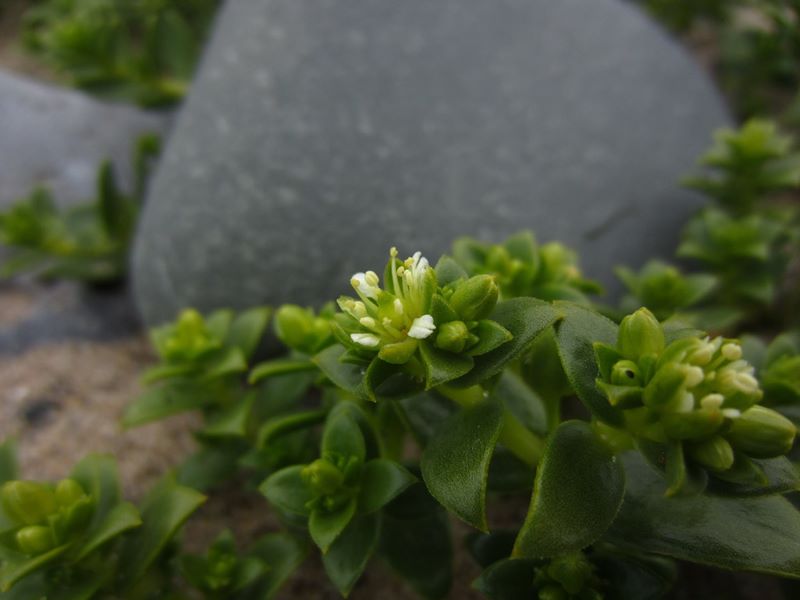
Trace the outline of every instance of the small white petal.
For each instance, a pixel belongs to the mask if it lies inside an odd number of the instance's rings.
[[[408,336],[416,339],[424,339],[430,336],[436,328],[432,315],[424,315],[414,320],[410,329],[409,328]]]
[[[726,418],[733,419],[739,418],[741,416],[741,412],[737,409],[731,408],[722,409],[722,413]]]
[[[362,333],[354,333],[349,337],[356,343],[363,346],[368,347],[375,347],[380,344],[380,339],[376,336],[372,334]]]

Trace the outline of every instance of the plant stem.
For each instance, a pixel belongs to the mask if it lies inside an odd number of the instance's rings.
[[[525,427],[514,414],[504,407],[503,412],[503,418],[499,441],[518,458],[530,466],[535,467],[538,463],[543,453],[544,445],[544,440]],[[477,385],[467,388],[459,389],[443,385],[435,389],[441,394],[464,408],[473,406],[486,398],[485,392],[481,386]]]

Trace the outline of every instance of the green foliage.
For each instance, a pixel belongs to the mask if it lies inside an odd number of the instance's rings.
[[[800,153],[795,148],[792,138],[780,134],[775,123],[761,119],[751,119],[738,130],[722,129],[715,133],[714,145],[700,160],[700,164],[711,169],[712,173],[685,179],[684,185],[702,192],[717,202],[720,207],[734,214],[742,215],[752,212],[758,203],[775,194],[797,188],[800,184]]]
[[[781,304],[789,304],[797,286],[790,277],[790,269],[800,247],[800,212],[782,196],[800,187],[800,157],[791,138],[781,135],[773,122],[753,119],[737,130],[723,129],[716,134],[713,147],[700,161],[711,172],[685,180],[684,184],[708,195],[715,203],[697,213],[685,226],[676,255],[701,265],[705,273],[683,275],[677,268],[658,261],[649,261],[638,274],[627,268],[619,267],[616,273],[631,293],[622,300],[622,310],[627,312],[646,305],[660,320],[674,317],[708,330],[730,330],[743,321],[769,318],[780,320],[782,312],[791,313],[791,307],[781,312]]]
[[[301,541],[289,534],[284,533],[268,534],[256,542],[246,554],[240,554],[237,549],[236,541],[230,531],[224,530],[215,540],[204,555],[185,554],[180,557],[180,571],[186,581],[208,600],[257,600],[271,597],[277,589],[305,556],[306,551]]]
[[[747,116],[766,112],[786,104],[779,97],[796,94],[800,76],[800,2],[796,0],[744,0],[744,4],[751,13],[751,18],[730,25],[720,32],[720,53],[719,66],[722,83],[727,89],[740,113]]]
[[[152,136],[143,136],[137,143],[135,155],[137,170],[136,194],[132,196],[124,195],[117,186],[112,165],[107,161],[102,164],[97,175],[97,196],[91,202],[60,210],[48,189],[38,188],[28,197],[19,201],[0,215],[0,244],[9,247],[9,257],[0,267],[0,277],[10,277],[23,272],[31,272],[45,279],[71,278],[99,284],[120,281],[127,271],[128,252],[142,199],[143,182],[147,176],[149,161],[158,151],[158,140]]]
[[[700,22],[724,23],[731,17],[732,9],[746,0],[691,0],[687,1],[665,0],[635,0],[640,4],[654,17],[671,29],[677,32],[684,32]]]
[[[257,409],[257,401],[263,394],[263,390],[247,388],[245,381],[248,367],[267,327],[272,310],[265,307],[256,307],[237,314],[230,310],[219,310],[205,317],[193,309],[184,310],[175,322],[153,329],[151,339],[161,362],[146,371],[141,378],[148,387],[126,410],[122,422],[125,427],[137,427],[178,413],[198,410],[202,412],[205,424],[197,436],[202,448],[182,466],[178,476],[181,482],[205,490],[234,475],[237,471],[239,462],[257,436],[259,422],[271,414]]]
[[[625,285],[629,293],[622,300],[621,307],[624,312],[631,312],[641,307],[648,307],[658,319],[663,320],[675,315],[686,316],[693,320],[697,311],[690,311],[707,298],[717,286],[718,282],[715,276],[706,274],[695,274],[685,275],[677,267],[658,260],[650,260],[636,273],[627,267],[617,267],[616,274]]]
[[[106,456],[91,455],[76,465],[70,476],[55,483],[14,480],[6,481],[0,491],[0,519],[3,525],[0,541],[0,588],[3,597],[115,597],[126,598],[127,591],[145,581],[153,589],[169,589],[171,581],[161,578],[156,564],[184,521],[203,503],[204,497],[195,491],[176,485],[169,477],[159,484],[140,508],[122,500],[115,462]]]
[[[502,244],[489,245],[467,237],[456,240],[453,246],[453,257],[470,275],[489,274],[495,278],[505,299],[523,296],[528,296],[549,300],[561,299],[584,303],[588,302],[586,295],[601,293],[601,288],[597,283],[583,278],[578,266],[577,253],[557,242],[551,242],[540,247],[531,232],[525,231],[512,236]]]
[[[25,14],[24,40],[26,48],[63,74],[76,86],[96,94],[117,99],[131,100],[145,106],[161,106],[173,104],[181,99],[186,91],[218,3],[214,0],[46,0],[33,5]]]

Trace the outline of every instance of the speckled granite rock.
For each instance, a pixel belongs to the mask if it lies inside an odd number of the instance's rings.
[[[520,228],[533,228],[542,240],[560,239],[581,249],[587,274],[608,281],[615,263],[640,264],[646,257],[672,252],[680,225],[700,201],[676,183],[709,143],[711,130],[728,122],[727,113],[711,83],[684,51],[635,8],[618,0],[426,0],[345,2],[332,0],[240,0],[226,4],[206,59],[161,164],[141,226],[134,257],[135,293],[144,318],[152,324],[172,317],[180,307],[247,306],[263,302],[319,303],[344,289],[352,271],[382,267],[389,246],[396,243],[404,253],[419,249],[433,259],[463,233],[495,241]]]
[[[168,117],[164,114],[150,114],[133,107],[99,102],[80,92],[36,82],[0,71],[0,209],[19,198],[28,194],[35,185],[42,184],[53,188],[57,201],[65,203],[94,196],[96,170],[103,159],[112,158],[117,166],[121,182],[126,185],[131,181],[130,155],[136,136],[148,132],[160,132],[166,129]]]

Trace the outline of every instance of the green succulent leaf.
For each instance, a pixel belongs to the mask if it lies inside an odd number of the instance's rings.
[[[15,440],[11,439],[6,439],[0,446],[0,486],[7,481],[18,479],[17,453]]]
[[[568,421],[561,424],[549,437],[543,458],[538,467],[530,509],[515,544],[513,555],[518,557],[545,558],[567,554],[583,549],[601,537],[614,520],[622,503],[625,487],[625,477],[622,465],[587,423],[580,421]]]
[[[415,591],[425,598],[435,600],[445,597],[451,585],[453,553],[449,520],[445,511],[437,504],[420,482],[408,488],[388,505],[382,513],[382,529],[380,543],[380,554],[394,571],[411,584]]]
[[[341,359],[347,351],[342,345],[332,345],[315,356],[312,360],[320,369],[335,385],[357,397],[366,399],[367,396],[362,384],[363,374],[363,366],[342,362]]]
[[[26,557],[18,555],[11,559],[5,559],[0,567],[0,592],[6,593],[19,581],[53,561],[65,553],[68,549],[70,545],[63,545],[40,555],[32,557]]]
[[[473,584],[473,587],[493,600],[516,600],[531,597],[535,589],[534,582],[535,570],[538,565],[536,560],[524,558],[509,558],[495,563],[487,568]]]
[[[613,322],[592,310],[575,304],[558,302],[556,306],[563,314],[563,320],[556,325],[556,340],[564,371],[580,399],[595,416],[612,425],[620,426],[623,422],[622,412],[612,407],[596,386],[596,379],[599,374],[599,368],[595,358],[594,343],[599,342],[613,347],[616,343],[618,328]]]
[[[464,376],[453,383],[465,387],[480,383],[499,373],[512,361],[520,356],[540,333],[559,318],[559,314],[554,306],[546,302],[532,298],[517,298],[498,303],[489,318],[514,335],[512,340],[487,353],[475,357],[474,367]]]
[[[456,379],[468,373],[473,368],[473,359],[468,356],[456,354],[438,349],[430,341],[423,341],[420,345],[420,351],[426,372],[426,389],[430,389]]]
[[[305,359],[281,358],[263,362],[255,366],[250,372],[248,379],[250,384],[255,384],[267,378],[293,373],[311,371],[317,370],[317,365],[309,360]]]
[[[322,558],[325,570],[331,580],[343,596],[347,597],[366,567],[377,546],[381,527],[380,519],[377,513],[354,518]]]
[[[248,553],[251,556],[261,559],[268,567],[266,575],[261,577],[252,592],[252,597],[268,599],[272,598],[281,586],[304,560],[308,552],[308,545],[297,537],[287,533],[273,533],[262,537],[252,546]]]
[[[123,587],[131,585],[141,577],[192,513],[205,502],[206,497],[194,490],[178,485],[172,478],[167,477],[155,487],[142,504],[141,513],[143,524],[126,538],[120,552],[121,578]]]
[[[136,427],[180,413],[198,409],[202,404],[203,398],[196,385],[175,383],[149,389],[137,398],[126,410],[122,420],[122,425],[126,428]]]
[[[436,436],[431,439],[422,457],[421,466],[423,478],[431,494],[446,508],[471,525],[484,531],[488,529],[485,504],[489,466],[503,423],[503,406],[499,401],[483,400],[472,406],[462,409],[450,417],[443,423]]]
[[[309,520],[309,532],[313,541],[314,541],[324,554],[328,552],[329,548],[342,533],[347,526],[352,520],[356,512],[357,502],[352,499],[340,508],[334,511],[323,511],[318,509],[311,512]]]
[[[361,488],[358,500],[359,513],[367,514],[380,509],[395,498],[417,480],[410,472],[400,465],[392,461],[384,459],[376,459],[366,463],[361,477]]]
[[[365,460],[366,450],[364,437],[356,420],[349,412],[338,410],[330,413],[324,429],[321,448],[323,456],[330,455],[346,458],[354,457],[361,461]]]
[[[777,496],[753,498],[729,498],[703,495],[668,499],[663,493],[664,483],[659,473],[647,465],[638,454],[628,453],[622,457],[628,480],[625,502],[605,539],[631,551],[654,553],[726,569],[755,571],[790,577],[800,577],[800,512],[785,499]]]
[[[248,424],[255,400],[255,395],[251,393],[239,399],[230,406],[218,412],[208,420],[207,425],[197,433],[201,436],[207,438],[242,437],[246,436]]]
[[[270,502],[281,510],[300,515],[309,515],[309,510],[307,506],[314,496],[302,476],[304,465],[294,465],[280,470],[268,477],[258,489]]]
[[[79,561],[123,533],[140,526],[142,522],[138,509],[131,503],[125,502],[119,504],[109,511],[104,520],[98,524],[94,530],[90,531],[88,539],[83,543],[75,559]]]

